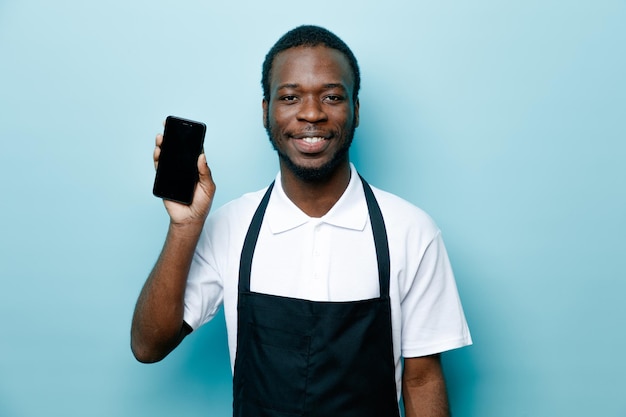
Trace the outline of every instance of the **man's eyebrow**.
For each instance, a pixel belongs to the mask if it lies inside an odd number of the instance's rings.
[[[277,88],[277,90],[288,89],[295,89],[299,87],[300,87],[300,85],[296,83],[288,83],[280,85]]]
[[[337,88],[341,89],[345,91],[347,90],[343,83],[330,83],[329,84],[325,84],[324,86],[326,89],[330,89]]]

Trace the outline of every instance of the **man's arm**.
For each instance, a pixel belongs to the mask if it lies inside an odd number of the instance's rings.
[[[405,358],[402,385],[403,397],[406,417],[449,417],[450,415],[445,383],[439,354],[429,356],[413,358]]]
[[[192,329],[183,322],[184,306],[184,297],[187,278],[196,246],[211,205],[215,191],[215,185],[203,154],[198,160],[199,181],[195,191],[192,204],[186,205],[164,200],[164,203],[170,217],[170,223],[164,247],[138,298],[133,317],[131,331],[131,349],[137,360],[148,363],[161,360],[173,350]],[[160,146],[164,137],[158,134],[154,154],[155,167],[160,155]]]
[[[167,237],[162,251],[140,294],[136,305],[131,328],[131,348],[136,359],[145,363],[157,362],[169,354],[182,340],[190,331],[184,327],[183,319],[184,295],[187,277],[196,243],[200,232],[192,227],[182,228],[170,224]]]

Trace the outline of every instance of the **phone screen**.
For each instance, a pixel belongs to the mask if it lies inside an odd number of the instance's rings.
[[[191,205],[196,184],[198,180],[197,160],[202,151],[203,143],[206,130],[206,126],[202,123],[170,116],[166,120],[161,150],[154,183],[153,194],[158,197]]]

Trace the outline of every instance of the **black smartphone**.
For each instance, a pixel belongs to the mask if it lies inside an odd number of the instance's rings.
[[[161,151],[157,167],[153,190],[153,194],[158,197],[179,202],[187,205],[191,204],[198,178],[197,160],[202,151],[206,128],[205,124],[172,116],[166,118]]]

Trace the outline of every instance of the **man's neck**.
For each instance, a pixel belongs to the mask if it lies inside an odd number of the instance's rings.
[[[284,191],[288,198],[308,216],[318,218],[326,214],[335,204],[343,194],[350,182],[351,172],[350,163],[347,161],[338,166],[326,179],[317,181],[305,181],[297,176],[281,163],[280,167],[281,171],[281,183]]]

